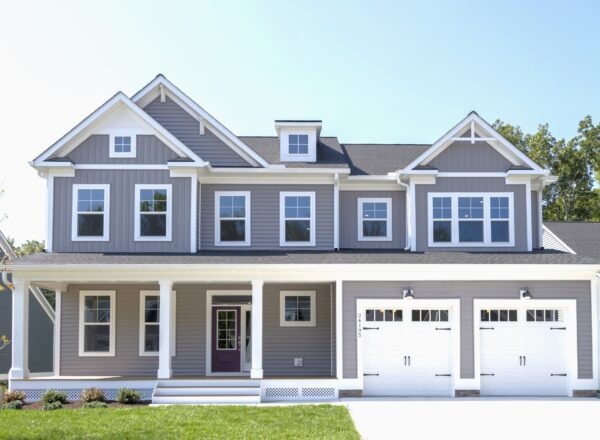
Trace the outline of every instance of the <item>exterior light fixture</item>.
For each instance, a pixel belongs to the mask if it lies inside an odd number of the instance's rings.
[[[520,292],[521,299],[523,299],[528,300],[532,298],[532,296],[527,288],[523,288],[525,289],[521,289]]]
[[[410,300],[414,299],[414,295],[412,290],[410,287],[403,290],[403,298],[409,300]]]

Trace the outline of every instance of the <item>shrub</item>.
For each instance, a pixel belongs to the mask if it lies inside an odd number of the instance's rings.
[[[133,404],[138,403],[142,396],[139,392],[129,389],[123,388],[118,390],[117,396],[117,400],[121,403],[126,404]]]
[[[81,397],[84,402],[93,402],[97,401],[100,402],[104,402],[106,399],[104,392],[100,389],[96,388],[90,388],[83,390]]]
[[[64,408],[63,407],[63,403],[57,400],[52,402],[46,403],[43,404],[41,409],[45,411],[50,411],[60,409]]]
[[[21,400],[12,400],[10,401],[5,403],[2,407],[2,409],[10,410],[10,409],[14,410],[18,410],[22,409],[23,405],[23,401]]]
[[[67,394],[66,393],[53,390],[48,390],[42,395],[41,402],[44,404],[51,404],[57,402],[64,404],[68,402]]]
[[[99,401],[89,401],[91,402],[87,402],[82,406],[85,408],[105,408],[108,406],[105,402]]]
[[[13,390],[15,391],[9,391],[3,394],[3,403],[7,403],[18,400],[22,402],[24,402],[26,398],[25,392],[17,390]]]

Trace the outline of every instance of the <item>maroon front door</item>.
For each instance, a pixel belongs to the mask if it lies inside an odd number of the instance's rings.
[[[236,307],[214,306],[212,313],[212,372],[241,372],[240,321],[240,307]]]

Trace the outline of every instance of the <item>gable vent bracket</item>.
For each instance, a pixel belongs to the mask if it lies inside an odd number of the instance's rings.
[[[160,101],[161,103],[165,103],[166,101],[166,93],[165,88],[163,84],[161,84],[159,85],[160,95]]]
[[[199,125],[199,135],[204,135],[205,133],[205,129],[204,118],[199,117],[201,118],[198,119]]]

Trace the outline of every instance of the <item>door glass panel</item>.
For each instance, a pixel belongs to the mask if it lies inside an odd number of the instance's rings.
[[[217,350],[237,350],[237,311],[233,310],[217,310]]]

